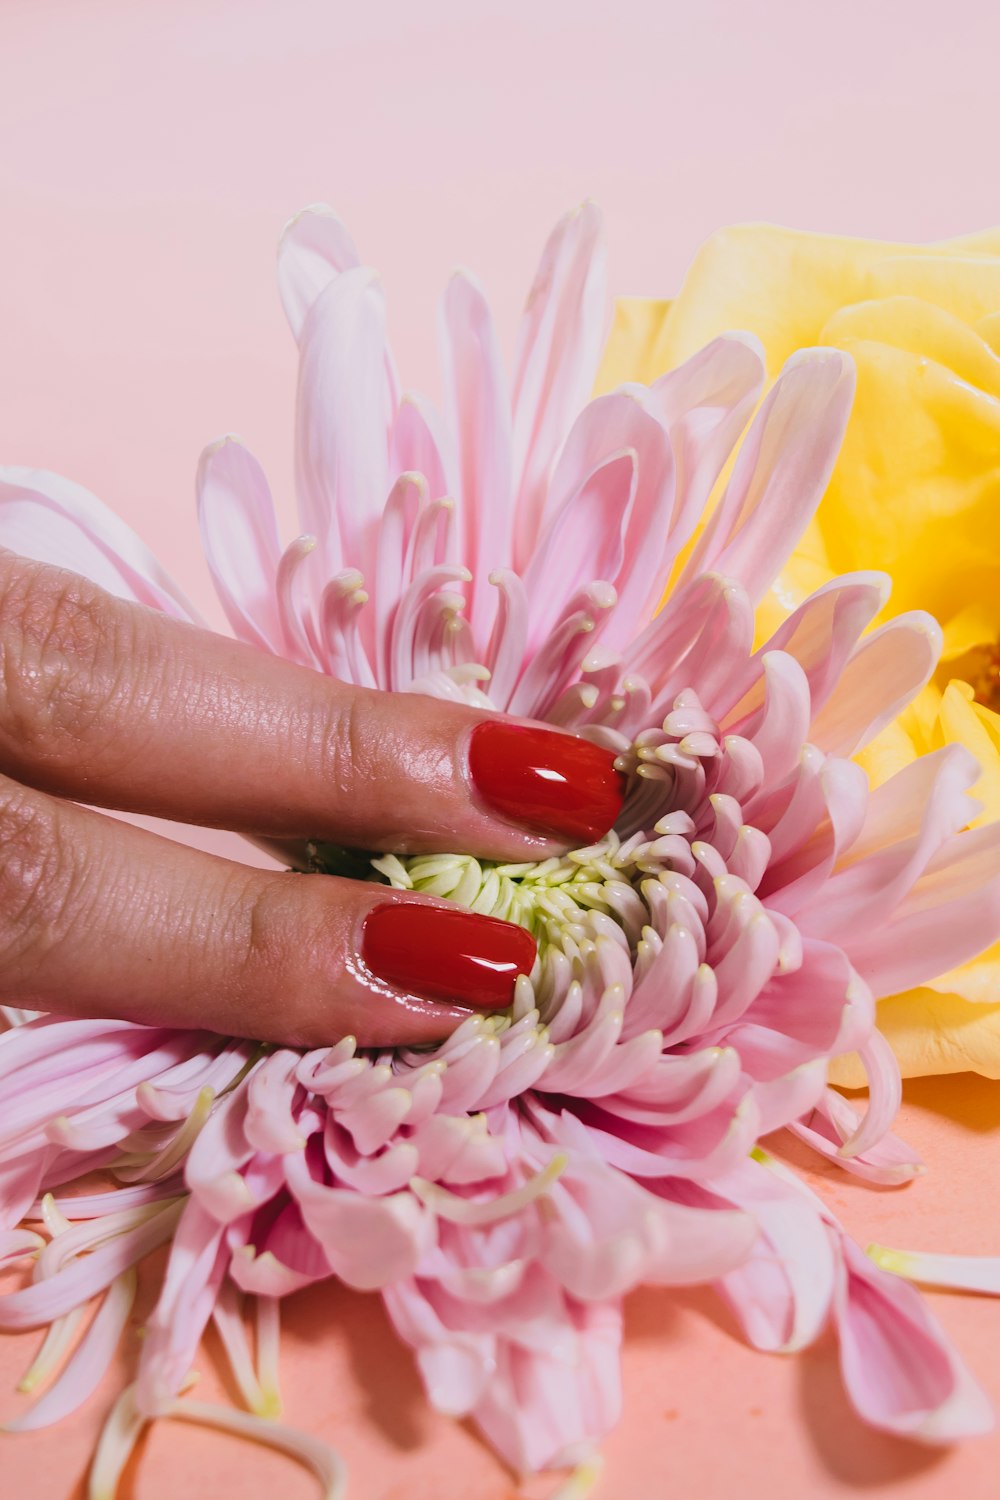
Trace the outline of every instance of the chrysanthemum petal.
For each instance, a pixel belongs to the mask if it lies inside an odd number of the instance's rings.
[[[672,565],[702,517],[715,484],[760,395],[764,379],[763,350],[754,335],[734,333],[717,338],[684,363],[652,384],[652,404],[667,428],[677,470],[676,501],[670,524],[668,563]]]
[[[513,512],[510,405],[491,314],[479,284],[466,273],[453,274],[444,297],[442,321],[447,402],[456,442],[461,512],[460,520],[461,556],[474,579],[469,617],[478,636],[487,633],[493,607],[486,580],[493,568],[505,565],[511,559]]]
[[[253,455],[235,438],[229,435],[206,449],[201,457],[196,484],[203,549],[218,595],[234,632],[243,640],[278,654],[283,643],[275,591],[281,551],[272,499],[265,475]]]
[[[120,518],[86,489],[54,473],[27,468],[0,467],[0,545],[29,558],[70,569],[118,596],[158,609],[178,619],[200,621],[200,616],[142,541]]]
[[[545,247],[521,320],[512,387],[512,473],[518,499],[514,562],[523,570],[536,541],[550,473],[570,424],[591,391],[600,356],[605,308],[605,255],[600,212],[594,203],[585,202],[558,222]]]
[[[330,573],[347,564],[370,577],[373,571],[377,522],[388,493],[388,444],[394,405],[386,373],[385,315],[381,289],[374,272],[359,266],[336,276],[318,296],[309,313],[302,331],[296,421],[296,474],[302,531],[316,538],[320,555]]]
[[[851,755],[894,719],[928,681],[941,653],[941,631],[931,616],[917,610],[903,615],[863,638],[843,669],[836,684],[813,721],[810,732],[811,739],[830,754]]]
[[[853,399],[854,373],[853,363],[837,350],[814,349],[792,356],[766,399],[740,451],[729,485],[681,576],[682,583],[711,568],[737,578],[757,602],[785,563],[821,497],[837,455]]]
[[[278,250],[278,285],[286,317],[296,339],[300,337],[311,307],[332,279],[341,272],[359,266],[361,261],[349,231],[333,210],[321,203],[304,209],[290,220],[282,232]]]
[[[931,1443],[945,1443],[994,1429],[994,1416],[986,1396],[951,1347],[913,1288],[899,1278],[879,1269],[850,1241],[840,1236],[842,1265],[834,1304],[844,1382],[853,1405],[867,1421],[890,1432]]]

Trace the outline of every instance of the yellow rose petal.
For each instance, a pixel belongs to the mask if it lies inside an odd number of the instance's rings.
[[[971,794],[983,804],[983,812],[972,821],[972,826],[980,826],[1000,819],[1000,717],[975,702],[971,688],[963,682],[951,681],[941,699],[940,712],[941,743],[960,744],[969,749],[980,765],[981,774]]]
[[[667,367],[659,365],[657,351],[663,339],[663,329],[672,306],[672,302],[635,298],[619,298],[614,303],[612,327],[605,348],[595,387],[595,394],[603,394],[627,382],[650,384],[666,371]]]
[[[944,364],[887,343],[850,338],[843,341],[857,365],[857,393],[843,448],[818,517],[832,568],[838,572],[873,566],[887,570],[893,578],[892,613],[917,607],[930,611],[944,627],[949,650],[967,649],[967,635],[959,642],[948,638],[949,626],[963,613],[971,598],[978,602],[987,639],[1000,633],[1000,400],[968,384]]]
[[[871,270],[872,296],[883,296],[903,294],[923,298],[947,310],[971,325],[1000,307],[1000,257],[962,256],[939,253],[913,253],[904,256],[882,258]]]
[[[1000,1004],[976,1004],[954,993],[943,994],[926,987],[881,1001],[877,1008],[878,1025],[892,1045],[905,1078],[972,1071],[1000,1080]],[[849,1089],[863,1086],[866,1078],[857,1057],[836,1059],[829,1071],[830,1082]]]

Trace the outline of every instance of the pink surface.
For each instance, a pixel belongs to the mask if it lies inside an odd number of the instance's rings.
[[[192,478],[199,448],[221,430],[236,429],[249,440],[275,482],[291,534],[290,442],[295,357],[273,286],[273,245],[284,217],[318,197],[336,205],[388,285],[392,334],[406,380],[434,390],[435,301],[453,262],[471,264],[485,281],[508,333],[543,237],[561,210],[588,193],[608,211],[613,285],[621,292],[669,294],[701,238],[722,223],[750,217],[891,238],[935,238],[995,222],[995,72],[1000,16],[994,5],[899,3],[804,6],[794,0],[690,5],[577,2],[377,4],[179,0],[169,6],[5,0],[0,7],[0,454],[5,461],[57,469],[90,486],[132,522],[217,622],[193,521]],[[845,1408],[829,1346],[790,1362],[750,1353],[707,1299],[650,1292],[632,1299],[625,1363],[627,1418],[607,1446],[606,1500],[651,1496],[808,1495],[995,1496],[1000,1438],[943,1456],[868,1433]],[[514,1484],[466,1428],[432,1417],[374,1299],[321,1289],[290,1303],[284,1370],[289,1417],[341,1446],[363,1500],[508,1500]],[[1000,1246],[1000,1207],[992,1191],[1000,1109],[996,1086],[962,1079],[912,1088],[904,1128],[933,1163],[932,1177],[897,1195],[830,1178],[829,1194],[859,1237],[984,1253]],[[189,1493],[309,1496],[313,1488],[286,1460],[189,1429],[162,1427],[151,1435],[131,1492],[144,1500]],[[56,1434],[4,1439],[0,1457],[3,1496],[59,1500],[78,1494],[101,1402]],[[934,1298],[934,1306],[1000,1405],[1000,1307],[973,1298]],[[34,1337],[0,1341],[0,1392],[9,1390]]]

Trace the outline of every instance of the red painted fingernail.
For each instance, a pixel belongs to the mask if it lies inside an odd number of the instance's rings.
[[[365,963],[380,978],[427,999],[449,1001],[489,1011],[510,1005],[517,975],[530,973],[536,954],[535,940],[525,929],[503,921],[457,909],[404,902],[383,904],[370,911],[363,924],[361,951]]]
[[[589,841],[603,836],[614,824],[624,801],[626,778],[614,768],[614,754],[585,740],[555,731],[497,721],[482,721],[472,730],[469,755],[470,774],[476,790],[490,809],[534,832],[568,840]]]

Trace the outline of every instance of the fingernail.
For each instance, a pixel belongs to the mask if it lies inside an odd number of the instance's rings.
[[[374,974],[394,985],[429,999],[455,1002],[486,1010],[504,1009],[511,1002],[517,975],[530,973],[536,954],[536,942],[525,929],[496,919],[456,909],[404,902],[382,904],[369,912],[363,924],[361,950],[364,961]]]
[[[469,754],[470,776],[479,795],[489,808],[518,825],[543,835],[587,842],[602,836],[613,826],[624,801],[626,778],[614,768],[614,754],[585,740],[555,731],[497,721],[482,721],[472,730]]]

